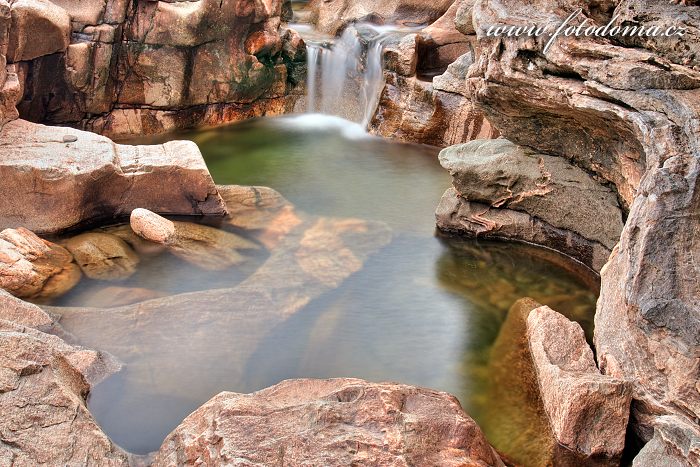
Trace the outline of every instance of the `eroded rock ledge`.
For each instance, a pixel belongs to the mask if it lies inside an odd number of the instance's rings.
[[[596,316],[595,342],[600,369],[607,374],[634,381],[631,423],[635,434],[647,444],[640,459],[679,466],[700,464],[700,354],[700,269],[697,261],[700,251],[698,207],[700,203],[700,74],[696,55],[700,7],[642,0],[598,2],[552,0],[478,0],[472,13],[480,51],[466,78],[470,94],[489,119],[509,140],[540,153],[560,156],[613,184],[629,216],[619,242],[602,273],[602,288]],[[689,28],[686,37],[673,41],[640,40],[632,44],[578,37],[559,37],[548,52],[543,52],[547,38],[512,39],[485,37],[490,24],[522,25],[559,23],[579,7],[590,20],[603,25],[619,13],[619,21],[644,22],[645,18],[659,25],[682,23]]]

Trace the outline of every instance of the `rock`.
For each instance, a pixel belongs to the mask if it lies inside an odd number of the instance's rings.
[[[151,134],[184,127],[219,124],[269,114],[279,114],[292,107],[299,97],[294,90],[299,81],[300,57],[290,60],[285,55],[280,31],[282,0],[254,0],[242,3],[205,0],[193,2],[129,2],[118,0],[72,2],[64,0],[49,3],[44,0],[21,0],[33,6],[45,2],[65,14],[65,37],[59,40],[47,36],[55,50],[42,50],[32,55],[32,73],[27,75],[27,92],[18,109],[22,118],[41,123],[67,124],[107,135],[118,136]],[[18,37],[25,42],[32,37],[23,30],[16,30]],[[62,6],[72,18],[70,24]]]
[[[54,319],[40,308],[35,305],[22,300],[13,296],[4,290],[0,288],[0,320],[12,322],[21,326],[25,326],[40,329],[47,329],[54,324]]]
[[[165,245],[173,241],[175,234],[175,224],[167,219],[152,212],[141,208],[134,209],[130,216],[130,225],[132,230],[138,235],[146,240]]]
[[[203,463],[208,464],[234,463],[236,459],[245,459],[248,463],[270,465],[282,462],[298,465],[504,465],[488,443],[476,423],[464,413],[456,399],[445,393],[403,385],[386,383],[380,384],[351,379],[329,380],[290,380],[253,394],[221,393],[188,417],[164,442],[154,461],[154,466]]]
[[[524,212],[557,228],[574,232],[589,241],[599,243],[610,252],[617,243],[623,228],[622,213],[614,192],[594,180],[583,170],[561,158],[536,153],[516,145],[505,139],[492,140],[477,140],[443,150],[439,155],[442,166],[449,171],[453,178],[453,184],[460,196],[469,202],[485,204],[490,207],[510,209]]]
[[[180,397],[190,401],[193,394],[210,395],[212,381],[242,381],[249,359],[266,336],[274,329],[301,311],[310,303],[333,289],[333,285],[357,271],[370,255],[389,242],[391,235],[385,225],[375,222],[336,220],[312,218],[284,237],[261,266],[241,283],[232,287],[165,297],[133,305],[107,309],[91,308],[49,308],[61,316],[60,324],[84,345],[96,345],[129,363],[129,384],[137,384],[153,394],[167,393],[168,397]],[[313,236],[326,244],[301,242]],[[235,345],[211,346],[216,341],[236,343]],[[193,338],[193,329],[200,336],[206,335],[205,339]],[[204,368],[209,374],[206,378],[200,377]],[[214,369],[210,366],[211,361],[219,362]],[[180,371],[172,372],[173,365],[177,365]],[[184,345],[171,345],[176,341],[188,344]],[[158,385],[151,388],[153,381],[158,381]],[[321,227],[328,232],[321,234]]]
[[[0,132],[0,176],[3,180],[0,203],[0,226],[11,227],[22,225],[39,233],[56,233],[85,223],[110,220],[129,215],[133,209],[140,207],[167,214],[223,216],[225,208],[198,149],[193,142],[175,141],[155,146],[135,146],[115,145],[110,139],[90,133],[76,130],[72,131],[79,139],[78,143],[62,143],[63,130],[16,120],[5,125]],[[32,191],[25,187],[35,187]]]
[[[247,259],[237,252],[240,250],[259,250],[260,246],[240,236],[223,230],[208,226],[185,222],[173,222],[144,209],[137,209],[132,212],[131,221],[131,226],[135,233],[147,240],[166,245],[174,254],[193,264],[207,270],[224,270],[243,262]]]
[[[366,21],[377,24],[397,24],[412,25],[429,24],[435,21],[447,11],[452,4],[454,0],[441,0],[431,3],[427,3],[421,0],[390,0],[386,1],[366,0],[339,0],[335,1],[313,0],[308,4],[312,12],[313,21],[320,32],[332,35],[336,35],[351,23]]]
[[[698,9],[679,7],[668,2],[625,1],[621,2],[575,2],[555,0],[476,2],[472,18],[479,38],[479,55],[467,78],[468,91],[488,118],[509,140],[542,153],[558,155],[612,183],[629,214],[620,241],[602,275],[601,294],[596,315],[595,342],[600,369],[607,375],[634,381],[630,431],[644,443],[657,438],[649,452],[671,452],[688,465],[700,464],[700,404],[698,355],[700,278],[695,262],[700,246],[692,233],[697,231],[699,133],[697,120],[700,109],[700,72],[692,68]],[[622,47],[619,42],[581,37],[559,37],[546,53],[544,40],[508,40],[486,37],[484,31],[491,24],[542,25],[560,22],[577,8],[598,24],[605,24],[616,15],[630,20],[632,7],[639,19],[661,24],[689,23],[689,34],[662,45],[643,38],[635,47]]]
[[[140,260],[137,254],[123,240],[116,236],[104,233],[84,233],[71,238],[62,243],[70,251],[83,272],[88,278],[99,280],[123,280],[134,274]]]
[[[11,5],[11,23],[7,56],[9,62],[27,61],[44,55],[48,55],[65,50],[70,42],[70,16],[63,8],[47,0],[14,0]]]
[[[41,239],[32,232],[22,227],[17,229],[6,229],[0,232],[0,287],[21,298],[29,298],[35,300],[44,300],[57,297],[72,289],[80,281],[80,271],[73,262],[73,257],[67,250],[60,246]]]
[[[527,318],[527,338],[538,378],[540,393],[554,433],[558,442],[565,447],[588,457],[599,457],[613,459],[621,457],[625,444],[626,430],[630,411],[631,387],[629,383],[601,374],[596,366],[592,351],[586,341],[582,327],[545,306],[531,311]]]
[[[226,222],[234,227],[251,231],[252,235],[268,249],[272,249],[288,234],[303,222],[292,204],[276,191],[266,187],[224,186],[217,186],[219,191],[226,204],[228,215]]]
[[[473,0],[456,0],[450,7],[445,14],[429,26],[423,29],[419,35],[419,49],[421,54],[419,70],[420,74],[428,75],[443,71],[453,62],[466,53],[471,53],[473,37],[468,37],[457,30],[455,23],[457,11],[466,3],[473,3]]]
[[[118,365],[107,355],[68,345],[59,338],[5,321],[0,321],[0,410],[4,416],[0,419],[0,429],[2,436],[1,458],[13,465],[89,465],[128,466],[127,455],[111,442],[101,430],[87,409],[85,400],[91,385],[96,384],[107,375],[118,370]]]
[[[473,57],[471,53],[468,53],[461,56],[447,67],[446,71],[442,74],[433,78],[433,87],[437,90],[459,94],[466,94],[466,78],[469,68],[473,63]]]
[[[436,222],[439,229],[443,231],[471,237],[503,239],[524,241],[554,249],[579,261],[595,271],[600,271],[607,261],[611,251],[597,242],[588,240],[576,233],[555,227],[523,212],[509,209],[494,208],[486,204],[465,201],[454,188],[450,188],[444,194],[436,210]]]
[[[112,308],[130,305],[150,300],[167,296],[167,293],[162,292],[150,289],[134,287],[110,286],[95,290],[91,290],[81,294],[77,297],[73,298],[71,302],[81,304],[81,306],[97,308]]]
[[[426,144],[443,147],[478,138],[492,138],[498,136],[497,132],[467,98],[461,95],[434,89],[431,83],[412,77],[405,77],[387,72],[385,86],[381,94],[377,111],[369,127],[371,133],[403,141]]]
[[[383,51],[384,69],[398,74],[398,75],[410,77],[415,75],[417,70],[418,57],[417,52],[418,38],[418,34],[408,34],[404,35],[396,35],[383,42]]]

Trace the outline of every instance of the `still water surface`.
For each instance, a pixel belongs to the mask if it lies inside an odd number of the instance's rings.
[[[127,336],[115,342],[110,333],[110,314],[105,312],[99,329],[71,329],[82,342],[99,343],[127,364],[124,370],[97,386],[88,401],[91,409],[109,437],[131,452],[145,453],[158,449],[163,439],[185,416],[220,391],[252,392],[291,377],[356,377],[376,381],[395,381],[446,390],[456,395],[470,415],[478,421],[496,447],[527,464],[538,448],[531,438],[526,441],[534,446],[517,445],[514,435],[543,422],[521,398],[508,399],[507,416],[501,409],[504,390],[494,387],[491,350],[513,302],[527,295],[579,321],[590,335],[598,285],[595,277],[577,264],[545,250],[522,245],[446,238],[434,232],[434,210],[441,195],[450,185],[449,175],[438,165],[436,148],[399,144],[365,135],[361,128],[343,120],[313,115],[252,121],[220,129],[170,135],[168,139],[192,139],[199,145],[217,184],[265,185],[275,188],[300,209],[313,214],[379,220],[388,224],[395,234],[392,243],[370,258],[365,267],[335,290],[326,294],[276,328],[250,349],[240,377],[226,370],[236,347],[251,344],[228,340],[220,324],[203,322],[195,309],[164,336],[156,324],[133,323]],[[144,272],[133,280],[141,287],[175,292],[230,285],[237,273],[204,273],[175,258],[143,259]],[[82,289],[65,299],[63,305],[83,306],[81,297],[106,286],[98,281],[87,282]]]

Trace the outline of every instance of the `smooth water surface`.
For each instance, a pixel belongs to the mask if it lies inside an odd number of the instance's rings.
[[[226,340],[226,330],[198,318],[198,309],[176,325],[176,337],[134,323],[125,342],[112,343],[108,336],[110,314],[105,313],[103,330],[87,331],[77,339],[108,343],[102,347],[127,363],[125,369],[97,386],[89,398],[90,409],[113,440],[131,452],[144,453],[158,449],[165,436],[190,412],[220,391],[252,392],[291,377],[356,377],[376,381],[396,381],[440,389],[456,394],[469,414],[477,420],[498,448],[517,458],[519,448],[511,445],[508,433],[522,431],[519,424],[538,425],[527,407],[509,406],[524,416],[498,417],[493,410],[502,403],[489,375],[495,371],[489,353],[512,303],[527,295],[581,322],[590,335],[598,285],[595,278],[580,266],[547,250],[521,245],[445,238],[434,233],[434,210],[443,192],[450,186],[450,178],[437,162],[437,149],[395,143],[365,135],[359,127],[339,119],[310,115],[253,121],[219,129],[168,136],[192,139],[199,145],[217,184],[270,185],[304,211],[325,216],[364,218],[386,222],[394,232],[393,242],[371,258],[360,272],[277,327],[247,351],[248,361],[238,362],[243,372],[227,371],[236,348],[251,343]],[[154,267],[139,281],[143,288],[177,273],[178,280],[197,271],[184,265]],[[232,317],[238,311],[231,305]]]

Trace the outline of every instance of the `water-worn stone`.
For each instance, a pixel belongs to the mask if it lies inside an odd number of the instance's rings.
[[[172,242],[175,236],[175,224],[171,221],[165,218],[145,209],[139,208],[132,211],[130,218],[130,225],[132,230],[139,236],[149,241],[164,245]]]
[[[172,253],[191,263],[208,270],[224,270],[246,261],[246,257],[240,254],[238,250],[256,250],[261,249],[259,245],[236,234],[209,226],[179,221],[173,222],[144,209],[139,209],[132,212],[131,226],[135,233],[147,240],[166,245]]]
[[[120,368],[111,356],[69,345],[56,337],[0,319],[0,411],[3,415],[0,419],[0,430],[2,437],[0,444],[0,458],[5,465],[87,465],[128,466],[127,455],[111,442],[99,427],[87,409],[85,399],[91,386]]]
[[[610,250],[598,242],[591,241],[574,232],[555,227],[524,212],[501,208],[494,208],[489,205],[476,202],[470,202],[461,197],[455,188],[449,188],[442,197],[436,211],[436,224],[441,231],[480,238],[489,238],[524,241],[554,249],[579,261],[595,271],[600,271],[609,258]]]
[[[64,9],[48,0],[13,0],[11,4],[11,23],[7,53],[7,58],[9,62],[27,61],[41,56],[63,51],[67,48],[70,40],[70,17]]]
[[[199,151],[194,143],[186,141],[175,141],[155,146],[133,146],[117,145],[107,138],[78,130],[70,130],[78,141],[71,143],[63,143],[64,130],[18,120],[5,124],[0,133],[0,177],[3,181],[0,191],[0,227],[24,226],[39,233],[54,233],[88,222],[113,219],[129,215],[134,208],[148,208],[159,213],[191,215],[225,215],[225,208]]]
[[[251,231],[253,237],[269,249],[273,248],[288,234],[296,227],[301,224],[302,220],[296,211],[294,206],[275,190],[265,187],[235,186],[217,186],[217,188],[226,204],[228,215],[225,221],[234,227]]]
[[[41,300],[58,297],[71,289],[79,282],[81,274],[78,268],[73,262],[73,256],[63,247],[41,239],[32,232],[23,228],[15,229],[6,229],[0,232],[0,288],[5,289],[17,297]]]
[[[613,459],[621,457],[625,445],[625,439],[631,399],[631,384],[600,373],[595,363],[592,350],[585,339],[583,330],[579,325],[547,307],[543,306],[532,310],[527,317],[527,339],[537,375],[543,404],[557,441],[562,445],[585,456]]]
[[[123,280],[134,274],[139,262],[139,257],[124,240],[116,236],[104,233],[95,233],[91,232],[78,235],[62,242],[65,247],[71,252],[76,262],[87,277],[99,280]]]
[[[591,242],[598,242],[610,252],[619,239],[623,226],[621,209],[613,191],[597,182],[583,170],[561,158],[537,153],[515,145],[506,139],[478,140],[445,149],[439,155],[443,167],[449,171],[453,178],[453,184],[460,196],[469,202],[485,204],[493,208],[503,208],[524,212],[557,228],[574,232]]]
[[[595,341],[600,367],[605,374],[633,381],[632,432],[644,442],[655,440],[654,452],[673,453],[674,460],[690,465],[700,464],[700,418],[699,365],[700,281],[698,228],[700,137],[700,72],[693,67],[700,10],[665,2],[630,1],[598,2],[551,0],[476,1],[472,17],[479,39],[479,54],[467,80],[468,93],[507,139],[542,153],[562,156],[579,166],[613,183],[629,215],[619,243],[602,274],[601,294],[596,315]],[[662,45],[654,39],[631,39],[636,47],[622,47],[619,41],[586,37],[558,37],[545,53],[546,38],[511,39],[487,37],[485,32],[491,24],[555,26],[579,7],[589,20],[603,26],[618,14],[621,21],[637,19],[658,24],[688,25],[689,34]]]
[[[355,379],[333,379],[329,380],[291,380],[252,394],[221,393],[188,417],[165,441],[154,461],[154,466],[204,463],[209,465],[235,463],[238,458],[259,465],[277,464],[342,466],[349,465],[439,465],[443,466],[474,465],[503,466],[502,462],[486,440],[476,423],[463,412],[457,400],[445,393],[398,384],[377,384]]]

